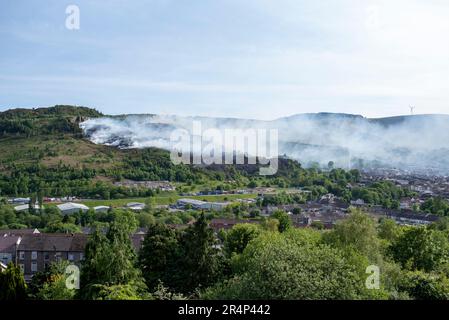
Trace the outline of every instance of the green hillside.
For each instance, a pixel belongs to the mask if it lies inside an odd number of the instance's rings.
[[[141,180],[166,180],[183,183],[189,186],[201,185],[212,186],[231,180],[238,186],[246,186],[251,176],[256,176],[257,167],[235,166],[196,167],[184,165],[173,165],[167,151],[154,148],[122,150],[117,148],[94,144],[83,137],[79,124],[87,118],[102,116],[98,111],[84,107],[56,106],[50,108],[28,109],[14,109],[0,113],[0,194],[4,196],[24,196],[34,193],[40,193],[46,196],[56,196],[73,195],[101,199],[148,196],[152,192],[148,190],[135,190],[113,186],[111,182],[124,179]],[[281,171],[285,168],[291,174],[291,163],[281,164]],[[302,170],[297,162],[296,169]]]
[[[84,137],[78,123],[88,118],[103,116],[98,111],[84,107],[56,106],[50,108],[9,110],[0,113],[0,196],[73,196],[102,200],[147,197],[153,195],[153,191],[148,189],[136,189],[114,186],[112,182],[127,179],[140,181],[147,180],[156,181],[165,180],[174,182],[180,191],[185,192],[220,189],[225,190],[261,186],[282,188],[291,187],[304,187],[311,191],[311,195],[315,198],[329,192],[349,199],[350,195],[346,189],[347,184],[358,179],[359,174],[356,170],[347,172],[338,168],[326,173],[313,168],[303,169],[298,162],[280,157],[277,174],[269,177],[260,177],[258,165],[221,165],[205,166],[173,165],[168,151],[154,148],[125,150],[92,143]]]

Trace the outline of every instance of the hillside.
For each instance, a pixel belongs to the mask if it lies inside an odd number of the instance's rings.
[[[82,107],[57,106],[45,109],[15,109],[0,113],[0,194],[11,196],[24,196],[38,191],[46,195],[75,195],[94,198],[118,198],[126,196],[148,196],[148,190],[132,190],[113,186],[111,182],[123,179],[142,180],[166,180],[190,184],[215,184],[230,180],[246,185],[248,177],[257,175],[257,167],[235,166],[196,167],[184,165],[175,165],[171,162],[168,151],[155,148],[131,149],[119,149],[115,147],[92,143],[84,136],[79,126],[82,120],[103,116],[95,110]],[[280,175],[288,176],[295,171],[290,170],[292,165],[298,170],[302,170],[299,164],[284,159],[280,166]]]
[[[68,117],[78,116],[85,117],[98,117],[104,115],[100,112],[91,108],[80,106],[61,105],[57,105],[52,107],[45,107],[28,109],[26,108],[19,108],[11,109],[1,112],[0,113],[0,120],[9,119],[13,120],[19,118],[34,118],[32,119],[41,118],[46,118],[57,117],[61,116]]]
[[[114,152],[111,148],[95,145],[82,138],[82,132],[79,127],[79,123],[89,118],[103,116],[100,112],[86,107],[64,106],[56,106],[48,108],[26,109],[12,109],[0,113],[0,162],[4,171],[13,161],[15,165],[39,163],[53,168],[61,162],[66,165],[77,166],[83,164],[104,162],[105,155]]]
[[[28,137],[49,134],[63,133],[76,134],[82,134],[78,124],[89,118],[99,117],[103,115],[96,110],[85,107],[68,106],[59,105],[49,108],[23,109],[12,109],[0,113],[0,138],[9,137]]]
[[[176,129],[192,131],[194,121],[200,121],[202,130],[217,129],[223,132],[228,129],[246,130],[250,128],[255,129],[278,130],[278,153],[298,161],[308,167],[312,167],[317,163],[324,168],[331,160],[338,167],[349,169],[354,168],[370,169],[375,168],[396,168],[414,171],[432,171],[444,174],[449,173],[449,141],[445,138],[449,129],[449,115],[424,115],[406,116],[372,119],[350,114],[317,113],[315,114],[300,114],[271,121],[244,119],[202,117],[189,117],[158,115],[124,115],[120,117],[103,117],[87,120],[80,124],[85,134],[93,143],[130,148],[156,147],[171,150],[170,134]],[[227,151],[247,152],[243,149]],[[187,149],[190,145],[186,143],[183,147]]]

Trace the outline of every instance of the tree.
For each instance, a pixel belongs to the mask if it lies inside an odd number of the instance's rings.
[[[259,216],[260,216],[260,210],[258,209],[252,209],[250,212],[250,216],[251,218],[255,218]]]
[[[252,241],[238,258],[233,261],[234,276],[228,280],[218,284],[203,293],[202,298],[211,299],[355,299],[370,297],[374,298],[376,293],[368,293],[364,286],[363,268],[347,260],[343,254],[337,249],[318,243],[316,234],[297,233],[293,230],[283,233],[266,232],[258,237],[257,241]],[[377,294],[382,294],[380,290]]]
[[[187,293],[191,293],[198,288],[207,287],[215,283],[220,276],[220,262],[216,245],[216,239],[212,230],[208,225],[203,212],[194,224],[188,228],[181,236],[181,252],[179,264],[182,268],[179,273],[181,276],[179,284],[181,292]]]
[[[140,212],[137,217],[137,218],[139,222],[139,226],[143,228],[147,228],[154,224],[156,220],[154,216],[150,213],[144,212]]]
[[[443,232],[436,230],[429,229],[425,227],[410,227],[393,243],[389,250],[389,252],[395,261],[401,264],[403,268],[414,270],[422,270],[428,272],[436,269],[442,265],[448,262],[449,254],[449,245],[447,237]]]
[[[380,258],[380,242],[377,234],[376,225],[372,218],[368,215],[359,210],[353,209],[348,218],[338,223],[333,230],[328,233],[325,233],[323,239],[326,243],[332,246],[337,247],[343,250],[353,250],[369,258],[373,262],[377,262]]]
[[[152,294],[152,297],[156,300],[186,300],[186,298],[181,294],[176,293],[172,292],[166,287],[161,283],[159,283],[156,289]]]
[[[150,197],[145,200],[146,208],[148,210],[152,210],[156,208],[156,201],[154,197],[152,196]]]
[[[248,188],[256,188],[258,186],[256,181],[255,180],[251,180],[248,184],[248,186],[247,184]]]
[[[226,254],[230,257],[234,254],[241,254],[246,247],[250,241],[256,238],[260,235],[262,230],[259,225],[253,224],[237,224],[230,230],[226,234],[226,238],[224,244]]]
[[[34,274],[28,288],[31,297],[42,300],[69,300],[74,298],[76,290],[67,288],[66,283],[67,278],[66,269],[70,264],[70,262],[65,260],[52,263],[42,271]]]
[[[174,272],[179,253],[179,245],[176,232],[164,224],[156,223],[150,225],[143,242],[143,245],[139,253],[139,265],[141,269],[147,285],[150,290],[152,290],[156,288],[160,281],[164,284],[170,286],[172,285],[173,273]]]
[[[21,270],[11,262],[8,265],[6,270],[0,273],[0,301],[19,301],[27,299],[27,287]]]
[[[96,285],[95,289],[98,292],[96,296],[96,300],[142,300],[142,293],[137,290],[136,287],[130,284],[120,284],[114,285],[109,286],[105,285]],[[143,296],[147,297],[146,295]]]
[[[400,235],[402,231],[401,227],[399,227],[395,221],[391,219],[382,219],[379,224],[378,227],[378,234],[380,238],[386,240],[390,242],[394,242]]]
[[[71,223],[68,223],[56,222],[54,223],[49,223],[45,229],[46,232],[53,233],[81,233],[81,231],[80,227],[75,224]]]
[[[131,214],[124,211],[115,212],[116,216],[115,219],[110,225],[106,236],[97,229],[86,246],[85,253],[85,258],[82,264],[79,294],[81,298],[88,299],[95,299],[99,297],[100,286],[129,285],[135,286],[136,290],[140,292],[146,289],[139,269],[135,267],[136,261],[136,256],[131,241],[130,236],[137,223]]]
[[[310,225],[310,227],[315,228],[313,229],[323,230],[325,227],[323,222],[318,220],[314,221],[312,221]]]
[[[440,197],[435,197],[437,198],[431,198],[427,200],[423,205],[422,203],[421,210],[423,211],[442,216],[446,216],[449,215],[449,202],[444,199]]]
[[[50,282],[45,282],[42,287],[37,294],[36,298],[40,300],[72,300],[75,296],[75,290],[67,288],[66,282],[67,278],[64,274],[58,274],[53,277]]]
[[[279,221],[280,220],[268,218],[270,219],[265,219],[263,220],[261,225],[264,230],[274,232],[278,232],[279,230]]]
[[[40,190],[37,193],[37,202],[39,206],[40,210],[42,210],[44,202],[44,191],[42,189],[38,189]]]
[[[404,273],[400,285],[400,289],[408,293],[409,296],[415,299],[420,300],[449,300],[449,279],[445,275],[431,274],[420,271],[413,271]]]
[[[278,220],[279,221],[279,225],[278,228],[279,232],[283,232],[289,229],[292,225],[291,219],[287,213],[281,210],[276,210],[273,214],[272,216],[273,218]]]

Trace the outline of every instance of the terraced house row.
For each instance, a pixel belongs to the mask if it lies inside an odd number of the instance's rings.
[[[6,265],[11,262],[17,264],[23,272],[26,281],[30,281],[34,274],[43,270],[51,263],[63,260],[67,260],[77,265],[84,259],[84,250],[88,240],[88,234],[75,234],[41,233],[36,229],[22,229],[20,230],[0,230],[0,263]],[[143,233],[137,233],[132,236],[133,245],[137,251],[140,247],[143,237]]]

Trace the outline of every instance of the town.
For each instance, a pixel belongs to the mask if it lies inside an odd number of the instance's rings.
[[[281,189],[273,187],[258,187],[224,191],[219,189],[186,193],[180,192],[175,196],[177,186],[167,181],[135,181],[127,180],[116,185],[138,188],[158,189],[159,194],[168,193],[172,203],[162,204],[133,201],[121,201],[123,205],[108,204],[108,200],[102,200],[103,204],[89,207],[85,204],[93,201],[88,199],[79,199],[74,196],[60,197],[44,197],[43,204],[31,203],[31,198],[7,198],[7,203],[12,206],[16,212],[43,210],[47,206],[56,207],[63,216],[69,216],[81,212],[106,213],[113,209],[129,210],[136,213],[152,210],[162,211],[169,215],[175,215],[180,212],[200,211],[214,213],[209,224],[217,234],[222,229],[227,230],[238,224],[259,224],[277,211],[285,212],[295,228],[317,228],[332,229],[338,221],[343,220],[347,217],[351,207],[358,208],[379,220],[386,218],[394,220],[398,225],[428,225],[439,220],[441,216],[421,211],[420,207],[430,199],[436,198],[449,199],[449,177],[421,175],[395,170],[361,172],[360,182],[348,185],[348,188],[364,187],[375,182],[388,181],[400,188],[405,188],[413,192],[413,196],[408,196],[400,199],[398,207],[393,209],[367,203],[362,199],[357,199],[347,202],[331,193],[324,194],[315,200],[306,200],[311,191],[300,188]],[[18,263],[25,276],[28,282],[35,273],[43,271],[51,262],[65,260],[78,264],[82,261],[85,247],[92,228],[84,227],[78,232],[54,233],[42,232],[36,228],[30,229],[0,229],[0,261],[3,269],[10,262]],[[131,236],[134,249],[138,252],[146,233],[146,227],[140,227]],[[297,203],[274,202],[269,199],[276,199],[279,194],[296,196]],[[185,228],[194,221],[183,223],[167,223],[172,228]],[[245,213],[234,217],[232,207],[244,206]],[[213,201],[214,197],[226,200],[224,201]],[[233,194],[240,197],[229,200]]]

